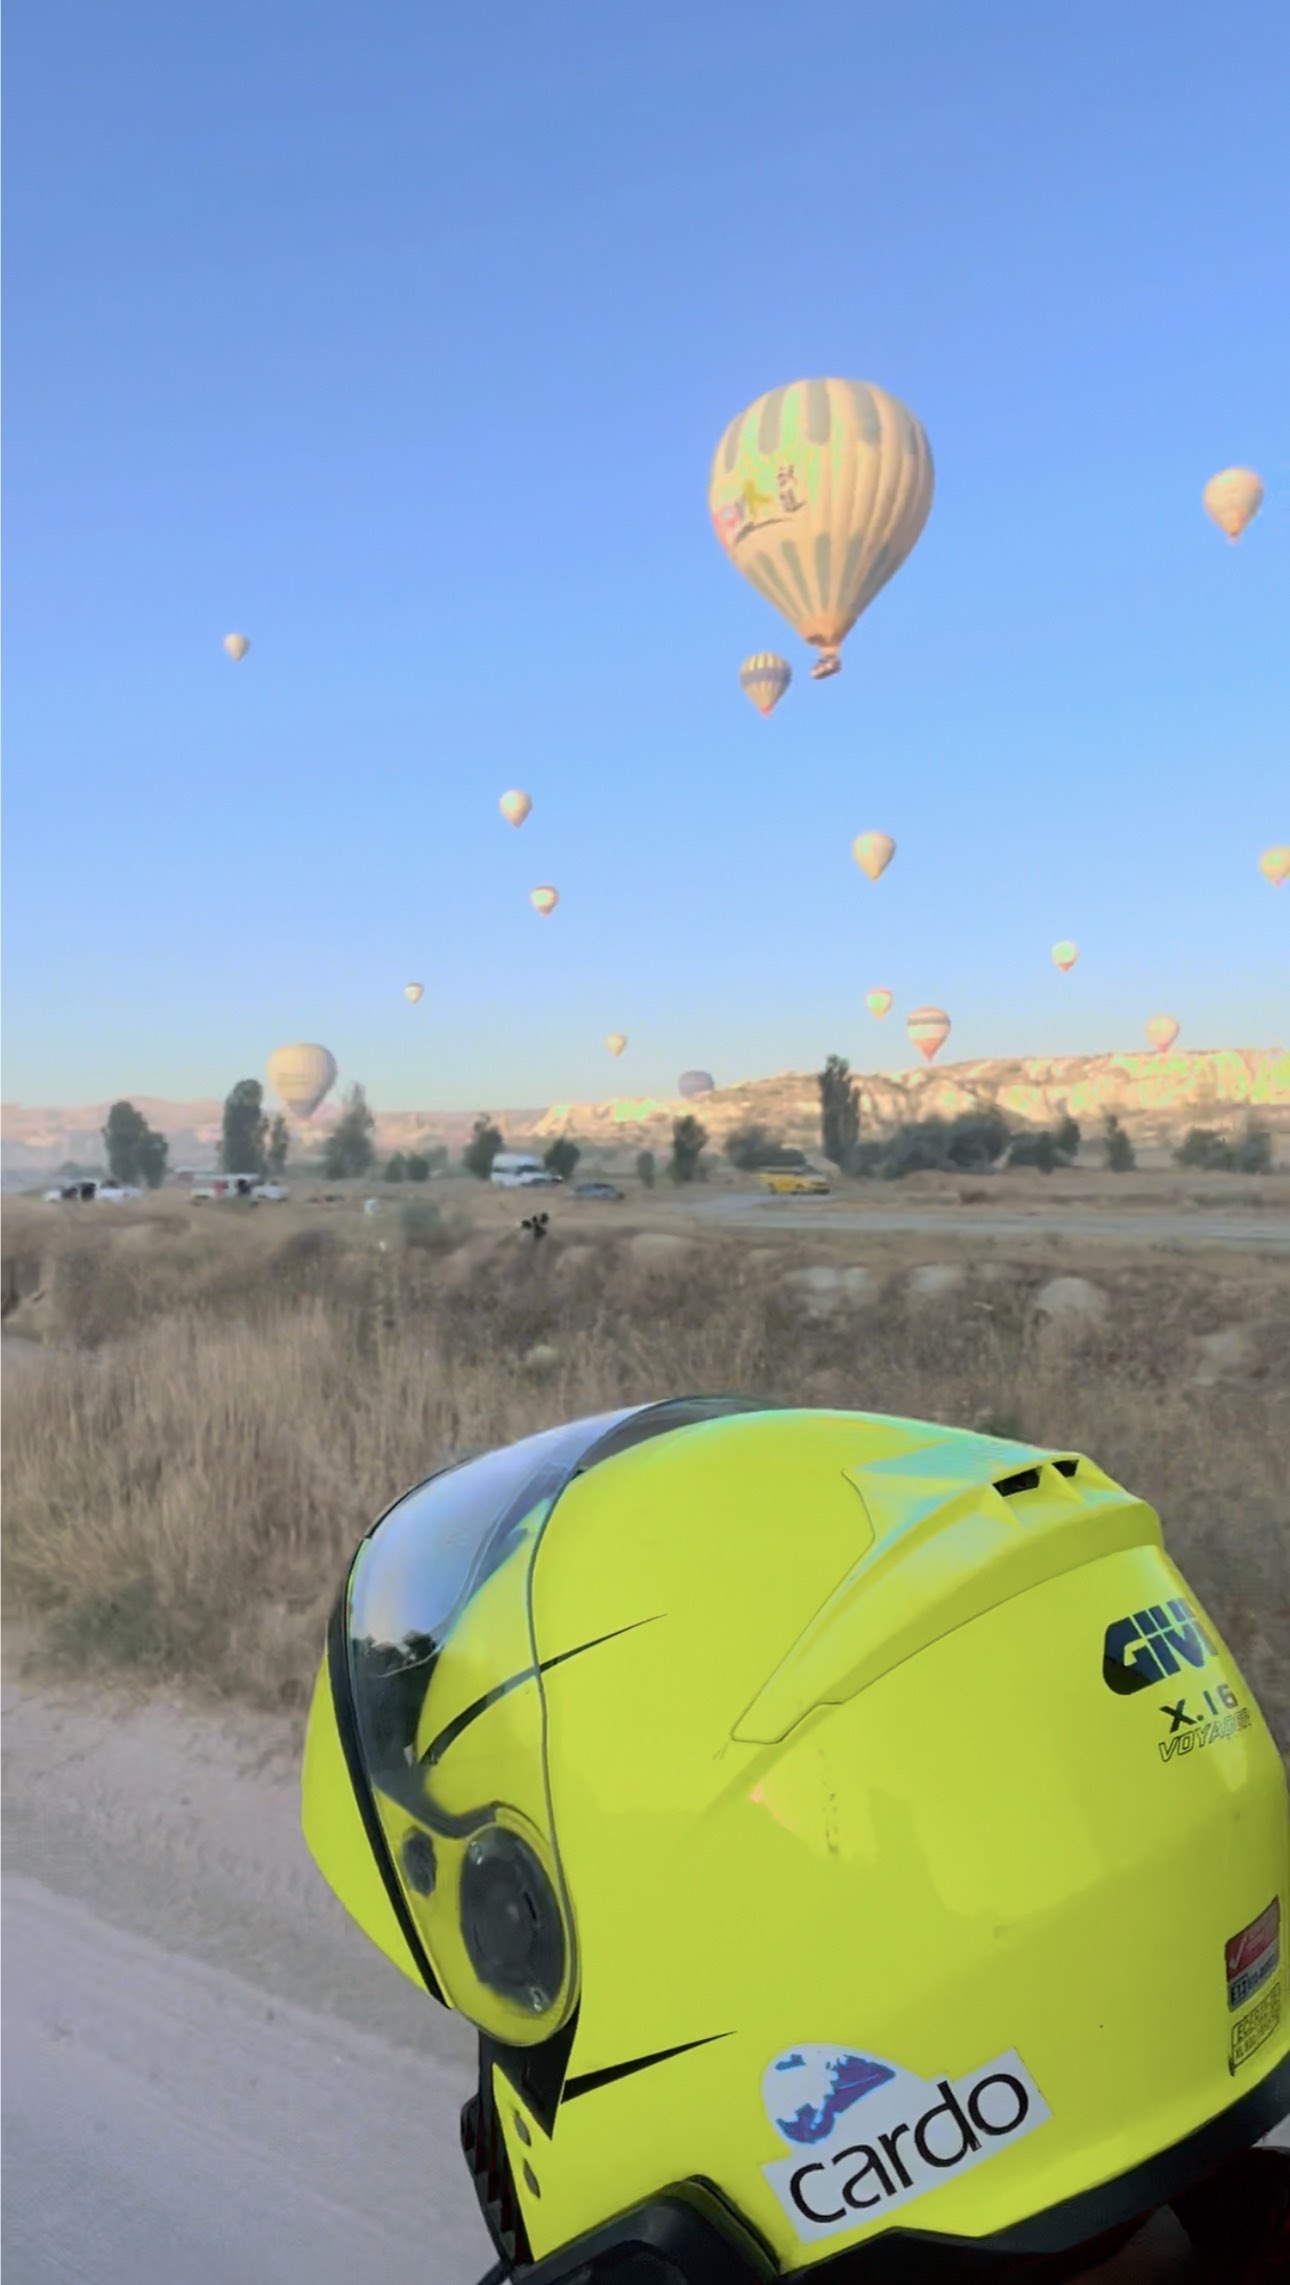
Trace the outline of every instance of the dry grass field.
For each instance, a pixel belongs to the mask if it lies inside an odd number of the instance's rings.
[[[684,1390],[743,1390],[794,1402],[921,1415],[1087,1451],[1160,1510],[1170,1549],[1231,1642],[1287,1750],[1290,1746],[1290,1261],[1259,1252],[1260,1208],[1250,1205],[1250,1250],[1184,1250],[1142,1235],[1149,1207],[1236,1206],[1248,1192],[1285,1212],[1288,1185],[1159,1173],[1126,1184],[1095,1176],[992,1178],[988,1203],[1036,1215],[1024,1239],[884,1230],[889,1198],[936,1207],[980,1186],[936,1176],[864,1187],[867,1227],[828,1228],[810,1217],[758,1237],[705,1220],[701,1200],[636,1190],[620,1206],[500,1193],[458,1176],[411,1189],[336,1185],[338,1204],[308,1205],[306,1183],[286,1207],[196,1207],[168,1192],[129,1209],[9,1204],[5,1219],[4,1551],[8,1614],[36,1627],[49,1657],[85,1671],[108,1664],[281,1708],[303,1703],[338,1579],[360,1533],[393,1495],[444,1460],[584,1412]],[[1078,1215],[1089,1197],[1125,1201],[1124,1243],[1080,1246]],[[517,1226],[536,1203],[551,1211],[551,1236],[536,1246]],[[1044,1288],[1075,1275],[1090,1283],[1063,1314]],[[363,1195],[381,1196],[381,1214],[363,1215]]]

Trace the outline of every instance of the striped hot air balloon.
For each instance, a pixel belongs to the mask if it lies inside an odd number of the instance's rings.
[[[1054,963],[1063,973],[1068,972],[1077,963],[1079,956],[1078,946],[1072,940],[1061,940],[1053,946],[1051,956]]]
[[[904,563],[924,528],[932,503],[934,479],[930,448],[919,422],[897,399],[867,382],[828,378],[793,382],[762,395],[730,423],[716,450],[710,474],[709,507],[717,536],[732,563],[820,655],[811,675],[817,679],[839,671],[841,644],[859,617]]]
[[[785,659],[775,654],[757,654],[745,660],[740,670],[740,686],[764,718],[770,715],[790,685],[792,678],[791,667]]]
[[[1274,887],[1279,888],[1290,875],[1290,845],[1275,845],[1263,850],[1259,860],[1259,870]]]
[[[884,832],[867,831],[857,836],[852,845],[852,852],[855,862],[871,881],[876,882],[888,867],[895,853],[896,845],[893,839]]]
[[[907,1031],[910,1039],[928,1063],[933,1060],[948,1037],[951,1029],[950,1019],[944,1010],[930,1006],[914,1009],[907,1020]]]
[[[530,894],[530,901],[537,912],[544,916],[551,915],[559,901],[559,893],[553,886],[542,885],[533,889]]]
[[[419,982],[408,982],[404,988],[404,996],[412,1004],[417,1004],[423,996],[424,986]]]
[[[885,987],[878,987],[866,993],[865,1004],[869,1013],[876,1018],[884,1017],[893,1003],[893,993]]]
[[[1147,1037],[1154,1049],[1161,1053],[1167,1052],[1179,1035],[1180,1027],[1178,1019],[1172,1015],[1163,1013],[1151,1016],[1145,1027]]]
[[[514,827],[521,827],[533,809],[532,800],[528,793],[522,790],[516,789],[505,792],[500,798],[498,806],[505,819]]]

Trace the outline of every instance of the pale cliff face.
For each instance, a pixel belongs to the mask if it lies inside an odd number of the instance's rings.
[[[996,1107],[1017,1124],[1050,1125],[1069,1112],[1091,1135],[1112,1110],[1140,1146],[1168,1145],[1192,1125],[1230,1126],[1251,1112],[1275,1132],[1290,1134],[1290,1055],[1280,1050],[1215,1050],[951,1063],[892,1076],[858,1073],[863,1132],[878,1139],[904,1120]],[[813,1073],[784,1073],[719,1089],[694,1101],[624,1094],[596,1103],[506,1109],[486,1106],[510,1143],[541,1141],[562,1132],[606,1148],[659,1149],[670,1145],[672,1119],[689,1112],[699,1116],[716,1150],[734,1129],[755,1122],[786,1143],[813,1147],[819,1140],[819,1096]],[[69,1110],[41,1110],[6,1104],[0,1112],[4,1170],[10,1178],[53,1170],[65,1160],[91,1163],[102,1157],[100,1136],[108,1104]],[[171,1138],[171,1166],[211,1166],[220,1135],[221,1102],[174,1103],[137,1095],[131,1099],[150,1124]],[[455,1157],[470,1136],[474,1111],[377,1113],[377,1145],[381,1154],[442,1142]],[[336,1113],[326,1105],[306,1132],[321,1136]]]

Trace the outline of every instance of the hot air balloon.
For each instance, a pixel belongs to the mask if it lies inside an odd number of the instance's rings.
[[[745,660],[740,670],[740,686],[765,718],[769,716],[792,682],[791,668],[786,660],[775,654],[757,654]]]
[[[852,853],[856,863],[871,881],[877,881],[890,863],[897,847],[894,840],[886,833],[869,831],[858,835],[852,845]]]
[[[613,1033],[607,1036],[605,1044],[609,1052],[616,1058],[621,1056],[628,1042],[625,1034]]]
[[[811,673],[816,680],[840,670],[840,645],[855,622],[910,555],[930,513],[934,482],[931,452],[921,425],[898,400],[867,382],[825,379],[793,382],[759,398],[730,424],[715,453],[710,476],[709,506],[717,536],[731,561],[820,655]]]
[[[223,638],[223,647],[231,660],[238,662],[246,655],[250,647],[249,638],[240,633],[230,633]]]
[[[414,1005],[419,1002],[423,995],[424,987],[420,982],[410,982],[404,986],[404,995],[407,1000]]]
[[[893,1003],[893,993],[884,986],[872,990],[866,994],[865,1003],[869,1013],[876,1018],[884,1017]]]
[[[1264,497],[1264,487],[1258,475],[1247,469],[1231,468],[1214,475],[1205,486],[1202,497],[1204,509],[1232,542],[1237,541],[1258,512]]]
[[[559,901],[559,893],[553,886],[543,885],[531,890],[530,901],[537,912],[544,916],[551,915]]]
[[[1166,1052],[1178,1036],[1180,1024],[1173,1015],[1159,1014],[1150,1018],[1145,1026],[1147,1038],[1158,1052]]]
[[[684,1099],[693,1099],[714,1090],[715,1082],[711,1074],[700,1070],[692,1070],[682,1073],[678,1081],[678,1095]]]
[[[270,1084],[289,1109],[301,1117],[311,1117],[335,1082],[338,1067],[333,1056],[326,1048],[316,1044],[300,1043],[278,1048],[269,1058],[267,1067]]]
[[[528,793],[521,790],[512,790],[503,794],[498,805],[503,817],[515,827],[522,826],[532,810],[532,800]]]
[[[1067,972],[1077,963],[1079,956],[1078,946],[1071,940],[1061,940],[1053,946],[1051,956],[1054,963],[1063,973]]]
[[[933,1007],[923,1007],[912,1011],[907,1020],[908,1037],[928,1062],[933,1060],[949,1035],[951,1028],[950,1020],[944,1010]]]
[[[1290,845],[1274,845],[1264,850],[1259,860],[1259,867],[1264,876],[1274,887],[1279,888],[1290,875]]]

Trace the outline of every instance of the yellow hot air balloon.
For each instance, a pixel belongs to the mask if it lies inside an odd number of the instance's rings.
[[[515,827],[522,826],[532,810],[532,800],[528,793],[521,790],[509,790],[500,798],[498,806],[503,816]]]
[[[223,647],[231,660],[238,662],[246,655],[250,647],[249,638],[240,633],[230,633],[223,638]]]
[[[1061,940],[1053,946],[1051,956],[1055,965],[1065,974],[1077,963],[1079,956],[1078,946],[1071,940]]]
[[[921,425],[899,401],[871,383],[833,379],[796,381],[761,396],[729,425],[714,455],[708,501],[717,536],[731,561],[820,655],[811,673],[817,679],[840,670],[840,645],[858,618],[902,565],[920,537],[932,504],[934,478],[931,451]]]
[[[1259,511],[1264,497],[1264,487],[1259,476],[1249,469],[1230,468],[1215,475],[1206,483],[1202,497],[1204,509],[1232,542],[1237,541]]]
[[[1148,1039],[1156,1050],[1162,1053],[1168,1050],[1179,1034],[1180,1024],[1174,1016],[1167,1014],[1158,1014],[1149,1019],[1145,1028]]]
[[[889,865],[896,851],[896,842],[886,833],[869,831],[858,835],[852,845],[852,853],[856,863],[872,882],[876,882]]]
[[[404,986],[404,995],[407,1000],[414,1005],[419,1002],[423,995],[424,987],[420,982],[410,982]]]
[[[613,1033],[607,1036],[605,1044],[609,1052],[616,1058],[620,1056],[628,1043],[626,1036],[620,1033]]]
[[[932,1006],[913,1010],[907,1020],[908,1037],[928,1062],[933,1060],[948,1037],[951,1029],[950,1020],[944,1010]]]
[[[787,661],[775,654],[757,654],[745,660],[740,670],[740,686],[765,718],[769,716],[790,685],[792,677],[791,668]]]
[[[298,1043],[279,1048],[269,1057],[267,1068],[271,1086],[291,1111],[303,1117],[310,1117],[334,1084],[337,1074],[337,1063],[326,1047],[309,1043]]]
[[[884,1017],[893,1003],[893,993],[884,986],[872,990],[866,994],[865,1003],[869,1013],[876,1018]]]
[[[531,890],[530,900],[536,911],[545,916],[553,912],[559,900],[558,890],[548,885],[543,885]]]
[[[1274,887],[1279,888],[1290,875],[1290,845],[1274,845],[1264,850],[1259,860],[1259,867],[1264,876]]]

